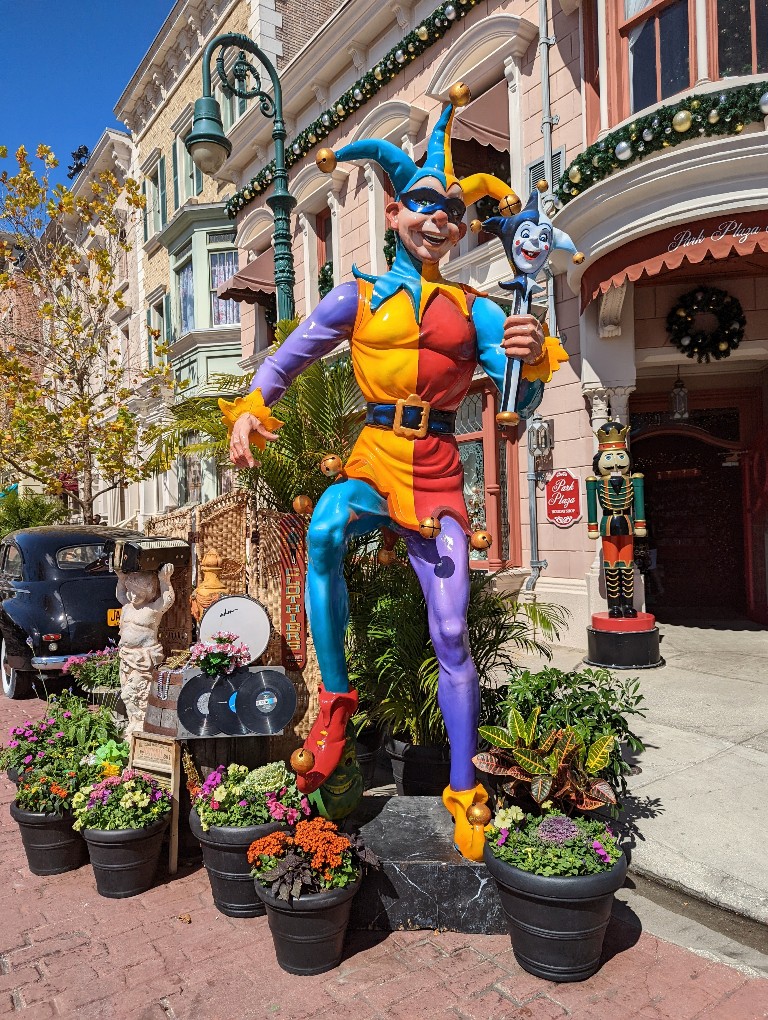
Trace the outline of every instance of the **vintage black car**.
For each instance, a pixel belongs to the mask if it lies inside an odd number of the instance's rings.
[[[9,699],[30,696],[38,673],[60,673],[69,656],[103,648],[118,638],[120,606],[116,598],[116,579],[104,550],[107,538],[135,538],[139,533],[116,528],[93,526],[53,526],[25,529],[8,534],[0,543],[0,670],[3,692]]]

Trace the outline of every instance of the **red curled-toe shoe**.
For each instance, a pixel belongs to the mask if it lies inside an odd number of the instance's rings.
[[[309,769],[302,773],[297,771],[297,787],[303,793],[311,793],[320,787],[334,771],[340,762],[345,747],[347,723],[358,707],[358,693],[353,690],[342,693],[329,692],[321,685],[319,689],[320,711],[303,746],[304,751],[312,755],[313,762],[309,764],[309,755],[304,755]]]

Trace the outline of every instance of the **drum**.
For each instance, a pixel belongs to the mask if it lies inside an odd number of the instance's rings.
[[[249,663],[253,663],[263,655],[268,645],[271,633],[271,622],[266,610],[260,602],[246,595],[230,595],[223,596],[206,609],[199,626],[199,641],[209,643],[216,632],[231,632],[248,647],[250,655]]]

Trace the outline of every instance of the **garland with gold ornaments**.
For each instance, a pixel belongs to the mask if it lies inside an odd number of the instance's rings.
[[[666,326],[671,342],[689,358],[697,358],[698,363],[709,363],[711,359],[719,360],[729,357],[732,350],[738,347],[744,337],[746,321],[741,304],[734,296],[719,288],[702,286],[683,295],[668,314]],[[695,329],[696,316],[708,313],[714,315],[717,320],[717,327],[709,332]]]
[[[286,166],[291,167],[331,133],[347,116],[368,103],[378,92],[411,62],[442,38],[456,22],[464,18],[476,4],[478,0],[447,0],[390,49],[376,65],[362,76],[315,120],[286,145]],[[274,179],[275,163],[273,159],[241,189],[233,194],[226,202],[225,207],[229,218],[235,218],[242,209],[268,188]]]
[[[611,133],[579,154],[571,163],[562,176],[557,192],[558,199],[565,204],[582,192],[612,174],[615,170],[692,138],[740,134],[746,125],[768,116],[768,82],[758,82],[729,89],[719,93],[699,94],[687,97],[677,103],[659,108]]]

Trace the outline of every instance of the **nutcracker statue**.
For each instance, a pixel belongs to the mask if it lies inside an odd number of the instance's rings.
[[[379,529],[402,536],[425,595],[430,632],[439,664],[438,695],[451,746],[450,784],[442,798],[454,821],[454,844],[466,858],[482,859],[487,793],[476,780],[472,758],[476,752],[480,693],[477,673],[469,651],[466,618],[470,589],[468,546],[488,549],[492,539],[486,530],[471,531],[463,491],[463,471],[455,436],[456,414],[479,364],[504,396],[505,425],[531,414],[542,398],[543,386],[566,358],[557,339],[548,339],[522,299],[510,317],[489,297],[442,277],[438,264],[466,233],[466,207],[488,195],[512,215],[522,204],[503,181],[483,172],[460,178],[453,172],[451,129],[455,108],[469,103],[469,88],[458,84],[432,130],[422,167],[391,141],[361,138],[336,150],[320,149],[317,165],[330,174],[339,160],[376,161],[387,173],[397,196],[384,210],[398,243],[391,271],[373,276],[353,267],[353,280],[336,285],[257,371],[248,396],[221,406],[230,431],[230,457],[238,468],[254,465],[249,446],[277,440],[278,421],[270,410],[299,372],[348,341],[355,373],[365,400],[365,425],[345,465],[337,455],[325,456],[320,469],[334,480],[314,508],[308,531],[307,586],[310,622],[322,678],[319,696],[320,712],[303,746],[292,757],[299,787],[305,794],[339,785],[328,781],[343,759],[348,722],[358,705],[357,693],[350,687],[343,647],[349,611],[342,565],[349,538]],[[547,250],[559,241],[547,236]],[[385,539],[384,557],[392,558]]]
[[[586,479],[589,538],[602,540],[602,557],[606,586],[608,613],[594,613],[588,633],[588,661],[593,664],[625,668],[638,668],[660,665],[658,634],[653,615],[638,612],[634,607],[634,537],[646,537],[643,474],[631,472],[632,464],[626,441],[629,427],[610,420],[597,431],[598,449],[593,461],[594,475]],[[598,502],[602,511],[602,518],[598,524]]]

